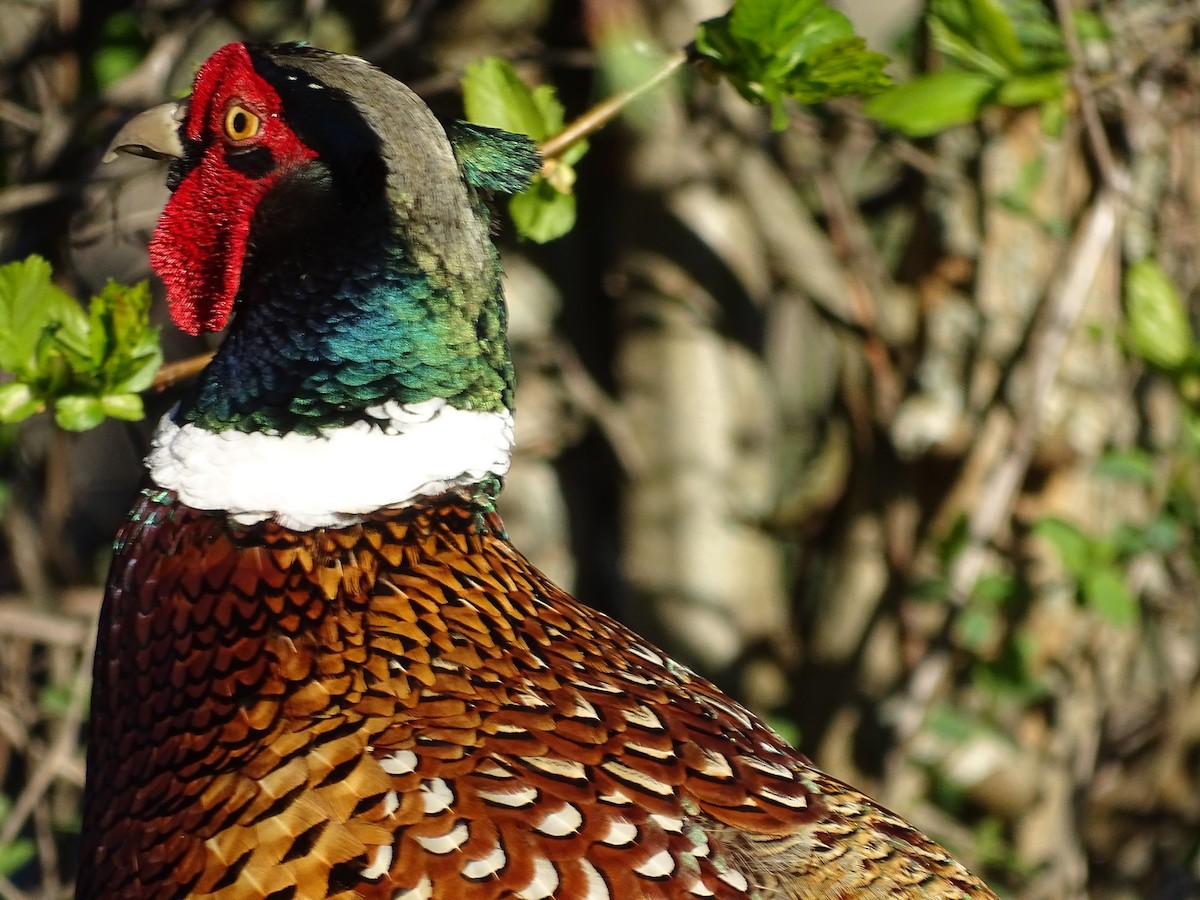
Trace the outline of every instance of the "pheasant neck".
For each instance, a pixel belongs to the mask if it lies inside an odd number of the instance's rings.
[[[340,236],[329,235],[318,258],[311,236],[293,246],[258,245],[244,272],[237,310],[220,350],[179,406],[160,423],[147,463],[157,486],[175,491],[181,501],[197,509],[222,511],[244,524],[270,519],[297,530],[343,526],[379,509],[404,506],[456,486],[493,482],[507,472],[513,439],[512,374],[505,334],[505,314],[494,250],[476,272],[451,261],[428,258],[397,239],[382,238],[359,222]]]

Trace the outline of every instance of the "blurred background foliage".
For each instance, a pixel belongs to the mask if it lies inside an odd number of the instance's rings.
[[[869,99],[805,107],[690,66],[597,135],[572,170],[578,224],[562,239],[542,245],[519,241],[510,222],[500,224],[519,376],[518,453],[502,508],[518,546],[583,599],[629,622],[757,709],[824,768],[863,788],[946,843],[1008,898],[1182,898],[1200,895],[1200,364],[1195,334],[1200,192],[1200,3],[1171,0],[848,0],[840,5],[873,49],[888,54],[896,86]],[[104,286],[147,278],[145,244],[165,197],[160,167],[137,159],[97,168],[106,140],[130,113],[186,90],[197,62],[229,39],[299,39],[364,56],[413,86],[447,121],[462,115],[463,71],[489,54],[510,61],[527,85],[553,85],[568,121],[611,93],[638,84],[726,7],[724,0],[172,0],[0,0],[0,263],[38,253],[54,265],[46,303],[97,296],[99,303],[34,362],[86,400],[0,429],[0,897],[55,898],[70,896],[92,634],[111,539],[139,482],[149,428],[173,401],[172,386],[142,394],[147,419],[67,432],[105,415],[132,418],[156,353],[134,320],[143,295]],[[166,360],[186,364],[207,345],[174,333],[155,304]],[[16,419],[38,399],[4,376],[0,413]],[[11,340],[21,324],[0,296],[0,363],[13,370]],[[114,353],[107,337],[122,332],[138,352]],[[707,40],[718,56],[733,38],[710,29]]]

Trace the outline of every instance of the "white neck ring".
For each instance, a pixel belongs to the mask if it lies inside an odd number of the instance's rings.
[[[379,509],[409,505],[421,497],[507,473],[513,444],[513,418],[510,410],[497,413],[459,409],[438,398],[404,406],[393,401],[366,412],[385,421],[384,426],[362,422],[309,435],[234,431],[212,432],[192,424],[178,425],[169,414],[160,421],[146,463],[157,486],[175,491],[182,502],[199,509],[223,511],[243,525],[271,519],[296,530],[346,526]]]

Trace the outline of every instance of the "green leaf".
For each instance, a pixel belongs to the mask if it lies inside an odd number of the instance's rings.
[[[969,545],[971,540],[970,525],[968,518],[965,513],[961,513],[955,517],[946,534],[938,538],[937,554],[942,567],[948,569],[951,565]]]
[[[36,255],[0,267],[0,367],[21,377],[31,376],[37,365],[37,355],[47,330],[53,322],[83,314],[75,301],[52,283],[50,263]]]
[[[576,201],[573,194],[560,192],[546,178],[537,178],[530,189],[512,198],[508,207],[514,223],[522,236],[541,243],[556,239],[569,231],[573,226],[576,216]]]
[[[1034,702],[1048,693],[1048,686],[1035,674],[1035,661],[1037,657],[1037,634],[1026,628],[1019,628],[999,647],[1000,653],[996,659],[976,666],[973,671],[972,680],[979,688],[1009,702],[1024,704]]]
[[[45,714],[52,716],[63,716],[69,708],[72,696],[71,688],[60,685],[46,685],[40,691],[38,697],[38,705]]]
[[[1097,460],[1092,469],[1093,474],[1098,477],[1120,482],[1126,482],[1147,485],[1153,484],[1155,477],[1153,459],[1145,450],[1135,449],[1109,451]]]
[[[0,267],[0,367],[9,371],[16,380],[0,388],[0,421],[18,421],[49,405],[55,405],[58,424],[78,431],[101,422],[106,404],[125,419],[139,407],[126,396],[148,388],[162,360],[157,330],[149,325],[150,292],[145,282],[131,287],[110,283],[92,300],[87,312],[71,297],[53,285],[48,262],[33,255],[26,260]]]
[[[35,845],[31,839],[20,838],[5,844],[0,844],[0,876],[7,876],[14,873],[33,859],[35,855]]]
[[[1172,516],[1166,513],[1160,513],[1152,518],[1146,525],[1143,531],[1143,544],[1147,550],[1158,553],[1165,553],[1175,550],[1180,544],[1180,525]]]
[[[1099,14],[1083,10],[1073,10],[1072,15],[1072,20],[1080,41],[1084,43],[1105,43],[1111,40],[1114,35],[1106,20]]]
[[[933,577],[920,580],[911,588],[911,596],[916,600],[923,602],[944,602],[951,596],[951,585],[948,578],[942,577]]]
[[[1001,605],[1012,599],[1016,592],[1018,585],[1017,580],[1011,574],[993,572],[983,574],[977,581],[972,590],[972,598],[987,605],[994,606]]]
[[[976,72],[955,69],[935,72],[913,79],[871,99],[865,107],[866,113],[885,125],[912,137],[928,136],[952,126],[975,120],[998,88],[998,82],[992,77]]]
[[[26,384],[19,382],[14,382],[0,386],[0,421],[8,423],[19,422],[41,410],[43,406],[40,400],[34,396],[32,389]]]
[[[976,652],[982,651],[998,634],[1000,626],[1000,619],[994,608],[981,605],[971,605],[961,612],[955,623],[961,644],[964,648]]]
[[[509,63],[496,57],[488,57],[467,66],[462,83],[465,114],[471,122],[512,132],[526,134],[538,141],[542,141],[561,130],[563,123],[563,109],[549,85],[531,89],[523,82]]]
[[[150,387],[156,374],[162,363],[161,347],[156,342],[152,348],[126,357],[110,382],[109,387],[116,392],[141,392]]]
[[[994,0],[933,0],[930,7],[931,31],[936,46],[941,52],[967,67],[998,76],[1023,71],[1025,64],[1025,56],[1012,22],[1004,8]]]
[[[1044,0],[1001,0],[1011,22],[1018,42],[1022,49],[1025,64],[1021,71],[1026,74],[1040,71],[1065,70],[1070,66],[1070,56],[1066,49],[1061,23],[1049,10]]]
[[[149,325],[151,297],[148,285],[144,281],[131,286],[110,282],[92,299],[89,309],[91,350],[97,389],[113,393],[141,392],[149,387],[162,359],[157,329]]]
[[[544,85],[530,90],[507,62],[490,57],[468,66],[463,83],[465,112],[470,120],[478,124],[528,135],[540,142],[562,130],[564,119],[564,111],[552,88]],[[578,141],[558,159],[547,165],[547,174],[534,175],[527,188],[511,198],[508,209],[520,236],[539,242],[552,240],[568,232],[575,224],[576,202],[571,192],[575,179],[574,165],[588,149],[585,141]]]
[[[788,42],[805,29],[806,21],[811,19],[814,13],[819,13],[821,5],[818,0],[759,0],[752,2],[737,0],[728,14],[730,32],[737,37],[763,47],[773,47]]]
[[[100,89],[107,88],[136,69],[144,57],[150,44],[143,35],[138,16],[128,11],[113,13],[104,23],[100,45],[92,60],[93,75]]]
[[[118,393],[103,396],[100,400],[101,408],[104,414],[110,417],[130,421],[140,421],[145,415],[143,402],[141,396],[135,393]]]
[[[1017,75],[1002,82],[995,98],[999,104],[1012,107],[1026,106],[1056,100],[1066,94],[1067,84],[1067,74],[1063,71],[1053,71],[1028,75]]]
[[[1060,103],[1067,93],[1066,69],[1069,61],[1058,27],[1040,2],[1024,0],[932,0],[927,21],[932,41],[948,65],[940,71],[919,78],[878,98],[867,110],[882,122],[915,137],[930,135],[949,126],[973,120],[991,103],[1013,106]],[[1046,122],[1053,128],[1053,115]]]
[[[1196,351],[1196,339],[1180,294],[1171,279],[1153,258],[1145,258],[1128,269],[1125,279],[1126,311],[1130,342],[1134,351],[1143,359],[1155,366],[1168,371],[1175,371],[1181,368]]]
[[[924,725],[932,734],[956,744],[963,743],[981,730],[981,723],[973,714],[964,710],[944,704],[939,704],[931,710]]]
[[[786,92],[800,103],[815,104],[836,97],[869,93],[875,95],[891,86],[891,81],[880,73],[878,82],[873,82],[870,90],[863,89],[862,60],[863,55],[876,55],[867,50],[863,38],[851,35],[841,39],[833,40],[813,50],[802,77],[789,78],[784,82]]]
[[[603,30],[598,48],[598,66],[604,91],[611,95],[628,92],[639,97],[621,110],[622,117],[635,128],[649,136],[660,126],[661,105],[652,100],[653,93],[643,91],[644,86],[657,78],[668,57],[650,33],[631,22]]]
[[[1045,101],[1039,110],[1042,131],[1047,137],[1057,138],[1061,137],[1068,121],[1067,105],[1063,96]],[[1065,237],[1070,233],[1064,218],[1061,236]]]
[[[782,98],[790,97],[805,103],[817,103],[848,94],[873,95],[891,84],[883,71],[888,59],[867,49],[846,17],[819,0],[737,0],[727,15],[704,22],[696,30],[695,53],[719,69],[745,99],[771,107],[774,128],[784,128],[787,120]]]
[[[100,398],[101,409],[106,416],[129,421],[140,421],[145,415],[144,407],[141,395],[134,393],[118,393],[106,395]]]
[[[1003,81],[1022,76],[1061,72],[1070,64],[1058,22],[1050,16],[1041,0],[933,0],[930,9],[929,26],[934,45],[946,58],[965,68],[992,75]]]
[[[1139,618],[1139,607],[1136,599],[1126,586],[1123,578],[1119,572],[1111,567],[1105,566],[1085,572],[1081,581],[1081,593],[1086,606],[1114,625],[1124,627],[1135,625]]]
[[[1055,548],[1066,571],[1077,579],[1082,578],[1092,564],[1096,555],[1096,541],[1084,533],[1073,523],[1058,517],[1048,516],[1037,520],[1032,531],[1047,541]]]
[[[99,397],[85,395],[63,395],[56,400],[54,406],[56,423],[64,429],[74,431],[84,431],[95,427],[101,423],[105,417],[103,406]]]

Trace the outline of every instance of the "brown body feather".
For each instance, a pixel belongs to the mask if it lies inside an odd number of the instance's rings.
[[[399,898],[417,900],[554,897],[558,900],[717,897],[806,898],[870,897],[991,898],[991,892],[921,833],[853,789],[818,771],[752,715],[621,626],[558,590],[508,543],[497,515],[480,513],[464,492],[373,516],[351,527],[294,533],[268,521],[249,527],[182,505],[169,492],[147,491],[120,537],[98,647],[80,898]]]

